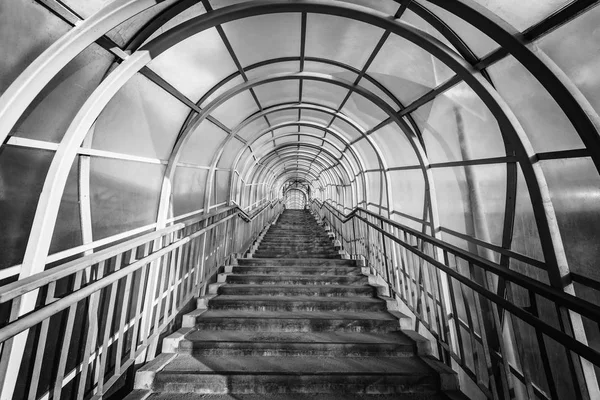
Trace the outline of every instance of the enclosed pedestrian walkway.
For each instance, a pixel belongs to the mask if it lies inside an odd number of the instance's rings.
[[[164,356],[186,320],[211,304],[207,297],[220,279],[249,279],[230,272],[255,255],[279,259],[286,254],[343,260],[360,268],[368,287],[385,292],[387,306],[404,316],[402,328],[427,341],[434,361],[449,369],[463,395],[473,399],[600,399],[600,245],[600,120],[599,39],[600,8],[597,0],[162,0],[11,0],[0,3],[0,399],[124,399],[136,385],[136,374]],[[293,211],[310,214],[327,239],[309,250],[277,242],[273,223]],[[234,313],[235,303],[220,304],[220,313]],[[277,275],[286,271],[286,261],[279,261]],[[260,246],[266,234],[273,244]],[[354,279],[351,271],[339,279]]]

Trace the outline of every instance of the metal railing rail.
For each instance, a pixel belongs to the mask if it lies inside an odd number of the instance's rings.
[[[26,315],[10,317],[0,324],[0,389],[8,379],[18,383],[8,398],[41,399],[82,398],[101,398],[133,363],[152,359],[156,354],[160,335],[173,326],[175,317],[195,297],[203,294],[218,268],[237,254],[244,252],[265,228],[284,209],[280,199],[265,204],[250,214],[234,206],[189,219],[157,231],[146,234],[15,282],[0,287],[0,311],[9,312],[22,296],[34,294],[37,298],[36,308]],[[11,356],[10,347],[20,336],[27,339],[26,355],[22,353],[19,371],[7,370]]]
[[[348,214],[344,214],[333,206],[313,199],[310,207],[331,229],[343,249],[357,258],[364,258],[371,270],[385,280],[393,296],[401,300],[416,317],[416,330],[422,324],[436,340],[438,357],[449,365],[456,362],[489,399],[516,398],[546,399],[571,398],[588,398],[582,371],[586,364],[596,368],[600,367],[600,352],[588,344],[576,339],[571,327],[565,325],[563,316],[576,315],[581,317],[591,332],[599,332],[600,307],[579,297],[568,294],[515,270],[511,269],[362,208],[356,208]],[[503,254],[525,264],[526,258],[503,248]],[[541,268],[544,264],[536,260],[532,268]]]

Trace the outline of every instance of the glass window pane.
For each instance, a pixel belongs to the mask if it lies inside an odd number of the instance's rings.
[[[365,131],[373,127],[384,120],[388,118],[388,114],[368,99],[356,93],[353,93],[345,104],[341,111],[355,122]]]
[[[561,8],[565,5],[571,2],[571,0],[528,0],[525,2],[521,0],[475,0],[476,2],[485,7],[521,31],[539,22]]]
[[[362,69],[377,44],[383,33],[383,30],[359,21],[334,16],[309,13],[307,17],[306,46],[306,56],[324,58],[333,60]]]
[[[204,120],[195,131],[190,134],[188,139],[181,151],[180,162],[203,166],[210,166],[214,155],[223,141],[227,137],[227,133],[210,121]]]
[[[337,110],[349,90],[340,86],[311,80],[303,80],[302,101],[304,102],[318,104]]]
[[[423,210],[425,191],[425,183],[422,170],[407,170],[403,171],[390,171],[389,173],[393,204],[392,209],[415,217],[421,219],[423,216]]]
[[[178,216],[204,208],[204,195],[208,170],[182,167],[177,167],[174,175],[172,216]]]
[[[487,69],[490,74],[499,92],[514,112],[529,138],[535,151],[540,152],[573,149],[584,147],[578,135],[570,122],[554,100],[531,73],[527,70],[510,55]]]
[[[496,120],[487,107],[467,84],[461,83],[435,98],[435,99],[416,110],[412,114],[422,132],[429,161],[433,163],[441,162],[469,160],[502,156],[506,154],[501,134]]]
[[[362,139],[352,145],[355,150],[358,154],[364,164],[364,169],[379,169],[381,168],[378,157],[373,148],[371,144],[366,139]]]
[[[597,112],[600,112],[600,81],[598,72],[600,68],[600,43],[598,29],[600,18],[600,7],[595,7],[587,12],[545,36],[537,43],[544,51],[563,71],[582,92]]]
[[[256,16],[233,21],[222,25],[226,35],[230,42],[234,51],[240,62],[245,67],[260,61],[282,57],[299,56],[300,48],[301,17],[299,13],[279,13],[277,14]]]
[[[218,168],[232,168],[232,164],[235,158],[244,145],[237,140],[233,139],[226,146],[218,162]]]
[[[390,35],[367,71],[370,75],[384,85],[402,102],[406,105],[452,77],[455,73],[444,64],[427,52],[411,42],[397,35]]]
[[[237,69],[216,29],[212,28],[195,35],[177,44],[161,54],[148,64],[150,68],[194,102],[198,101],[207,91]]]
[[[299,61],[290,61],[286,62],[279,62],[263,66],[246,71],[247,78],[251,80],[256,78],[269,76],[274,74],[287,73],[292,73],[299,72],[300,67]]]
[[[164,165],[149,164],[120,160],[92,157],[90,175],[92,223],[94,240],[97,240],[156,222],[160,194],[165,169]]]
[[[498,44],[481,31],[462,19],[431,3],[425,0],[414,0],[419,4],[432,12],[449,26],[453,31],[457,33],[470,49],[474,52],[476,56],[481,57],[485,55],[499,47]]]
[[[177,135],[190,110],[187,106],[141,75],[137,74],[121,88],[104,109],[98,118],[93,131],[93,148],[98,149],[134,155],[164,159],[168,158]]]
[[[405,133],[395,124],[391,123],[375,131],[370,137],[380,149],[383,158],[388,168],[403,166],[419,165],[418,159],[412,146],[406,137]]]
[[[212,111],[211,115],[231,129],[233,129],[242,121],[259,110],[255,101],[249,91],[245,91],[238,94],[228,100]]]
[[[299,99],[299,80],[285,80],[283,81],[278,81],[265,84],[255,87],[254,90],[259,100],[261,107],[266,108],[275,105],[285,103],[297,103]]]

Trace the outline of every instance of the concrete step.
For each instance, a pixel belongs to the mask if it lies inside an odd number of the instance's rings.
[[[238,274],[229,274],[226,278],[226,283],[237,284],[277,285],[368,285],[368,277],[361,275],[351,276],[329,275],[311,275],[307,276],[301,275],[274,275],[268,274],[262,275]]]
[[[200,315],[196,321],[198,330],[232,330],[278,332],[333,332],[390,332],[400,329],[400,322],[398,318],[387,312],[358,312],[336,311],[332,312],[320,311],[276,312],[263,311],[209,310]]]
[[[318,266],[322,267],[339,266],[355,266],[357,265],[355,260],[332,259],[306,258],[301,258],[295,259],[291,258],[287,259],[277,259],[271,260],[267,259],[245,258],[238,259],[238,264],[241,266],[296,266],[300,267],[305,266]]]
[[[372,297],[377,294],[376,288],[369,286],[335,285],[307,285],[303,286],[295,285],[277,285],[259,286],[252,284],[243,285],[241,284],[228,284],[218,288],[218,294],[223,295],[242,295],[279,296],[304,296],[327,297],[342,297],[342,298],[359,296]]]
[[[312,275],[316,276],[323,275],[341,275],[346,276],[361,275],[361,267],[353,266],[335,266],[327,267],[305,266],[236,266],[231,270],[235,274],[249,274],[282,275]]]
[[[153,389],[159,391],[206,394],[245,393],[261,394],[266,393],[343,393],[400,394],[408,392],[437,393],[440,388],[440,380],[422,359],[414,357],[362,357],[358,358],[336,357],[254,357],[247,356],[237,357],[205,357],[179,354],[161,371],[154,376]]]
[[[327,393],[293,394],[289,393],[281,394],[209,394],[201,395],[190,393],[152,393],[148,392],[143,394],[147,397],[128,397],[124,400],[399,400],[398,395],[364,394],[338,393]],[[442,393],[426,393],[403,393],[401,399],[404,400],[455,400],[451,399]],[[469,400],[464,396],[460,400]]]
[[[214,298],[209,301],[209,308],[213,310],[241,310],[264,311],[369,311],[378,312],[387,310],[385,301],[376,298],[360,297],[346,297],[342,298],[328,297],[324,297],[284,296],[276,298],[272,296],[242,295],[221,295]]]
[[[268,252],[261,252],[257,251],[253,256],[256,258],[295,258],[302,258],[303,256],[308,257],[315,258],[313,257],[328,259],[339,259],[340,255],[334,252],[328,253],[316,253],[308,251],[306,252],[302,252],[296,251],[292,253]]]
[[[371,333],[350,333],[328,332],[311,333],[279,332],[209,331],[196,331],[187,335],[179,344],[178,353],[205,356],[266,356],[289,357],[314,356],[329,357],[407,357],[414,356],[417,351],[415,342],[400,332],[375,334]]]

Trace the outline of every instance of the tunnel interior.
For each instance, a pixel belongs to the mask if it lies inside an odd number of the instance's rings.
[[[40,356],[48,366],[61,363],[46,354],[53,341],[60,342],[69,328],[40,349],[44,321],[27,326],[25,316],[47,310],[52,303],[120,270],[121,259],[148,256],[153,250],[134,247],[115,261],[92,262],[74,275],[59,276],[34,287],[25,285],[101,252],[192,220],[199,231],[234,212],[239,213],[193,254],[218,266],[238,248],[241,252],[279,209],[308,209],[325,219],[351,258],[358,254],[356,241],[362,240],[367,260],[387,245],[385,260],[401,266],[405,262],[390,236],[414,235],[414,246],[495,295],[489,307],[479,305],[475,289],[449,285],[455,293],[453,328],[416,325],[440,345],[438,355],[463,373],[463,382],[484,398],[597,398],[599,392],[600,329],[594,315],[600,315],[600,150],[599,9],[596,1],[542,0],[357,0],[353,1],[123,0],[16,0],[0,4],[0,139],[0,289],[9,288],[5,299],[0,294],[1,376],[6,396],[41,398],[56,390],[56,374],[42,372],[33,394],[26,394]],[[66,326],[72,308],[74,320],[83,321],[93,301],[99,302],[98,315],[110,318],[109,289],[47,316]],[[64,385],[64,399],[109,389],[93,377],[83,379],[76,374]],[[518,313],[499,311],[505,300],[550,328],[524,322]],[[452,304],[439,280],[431,308]],[[357,228],[352,216],[379,226],[379,236]],[[88,335],[75,329],[71,346],[86,346]],[[473,257],[463,263],[448,261],[447,250]],[[475,262],[499,272],[493,277],[473,271]],[[130,291],[139,291],[146,276],[136,271]],[[61,368],[76,371],[81,358],[72,355]],[[111,376],[122,374],[115,361],[101,372]],[[126,290],[124,279],[111,289],[119,297]],[[9,367],[18,361],[22,369],[10,379]],[[427,312],[414,308],[417,319]]]

